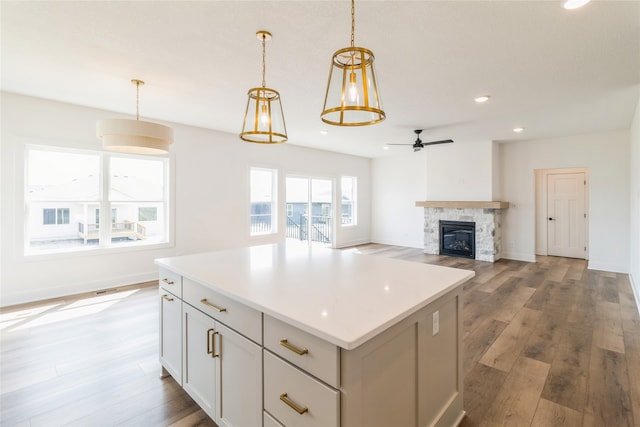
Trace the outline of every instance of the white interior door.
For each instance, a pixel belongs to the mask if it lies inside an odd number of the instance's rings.
[[[584,172],[576,173],[560,173],[547,175],[547,209],[548,255],[577,258],[586,259],[586,222],[585,195],[586,181]]]

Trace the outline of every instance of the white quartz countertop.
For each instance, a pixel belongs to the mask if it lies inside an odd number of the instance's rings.
[[[353,349],[476,275],[473,271],[445,267],[356,253],[352,251],[336,250],[293,243],[256,246],[244,248],[157,259],[156,264],[209,287],[246,305],[328,341],[345,349]]]

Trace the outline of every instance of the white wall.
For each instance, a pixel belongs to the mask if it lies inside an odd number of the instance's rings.
[[[630,135],[630,191],[629,195],[630,201],[630,266],[629,271],[631,282],[635,290],[636,302],[640,311],[640,98],[639,100],[632,123]]]
[[[434,201],[486,201],[497,200],[498,195],[494,195],[494,141],[457,141],[452,144],[447,144],[431,146],[425,149],[427,157],[427,188],[425,200]],[[496,191],[500,187],[496,185]]]
[[[118,286],[154,279],[156,275],[155,258],[233,247],[238,247],[284,240],[283,229],[278,235],[265,238],[252,238],[248,235],[249,223],[248,177],[251,165],[279,169],[279,194],[284,197],[284,179],[286,172],[334,179],[336,189],[334,200],[338,200],[340,175],[356,176],[358,180],[358,226],[349,228],[337,228],[335,238],[336,246],[368,242],[371,225],[371,159],[299,147],[289,144],[266,146],[242,142],[237,136],[188,126],[169,124],[174,128],[175,141],[171,149],[175,190],[175,243],[173,247],[103,252],[88,252],[74,255],[60,254],[49,256],[26,257],[22,256],[23,222],[22,197],[24,143],[33,143],[81,148],[100,149],[100,142],[95,136],[95,122],[99,118],[119,117],[114,113],[11,94],[1,93],[1,186],[0,229],[2,258],[0,264],[0,302],[2,306],[44,298]],[[285,218],[284,200],[281,196],[280,217]]]
[[[431,148],[415,153],[408,150],[404,153],[387,157],[376,158],[372,160],[372,242],[419,248],[424,247],[424,209],[415,206],[416,201],[425,200],[426,194],[426,159],[427,153]]]
[[[535,259],[535,169],[585,167],[589,169],[590,182],[589,187],[589,268],[620,272],[629,272],[630,231],[629,174],[629,131],[624,131],[580,135],[561,138],[502,144],[501,163],[503,178],[503,198],[516,205],[506,209],[503,220],[503,242],[505,250],[503,257],[531,261]]]

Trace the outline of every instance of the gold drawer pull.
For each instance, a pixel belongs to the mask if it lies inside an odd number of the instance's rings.
[[[173,301],[175,300],[167,295],[168,294],[164,294],[163,293],[162,298],[168,301]]]
[[[287,393],[285,392],[280,395],[280,400],[287,404],[290,407],[300,414],[305,414],[303,413],[308,412],[308,407],[302,407],[302,408],[292,401],[287,397]]]
[[[163,278],[162,281],[163,282],[167,284],[168,285],[173,285],[174,283],[174,281],[170,281],[169,279],[165,278]]]
[[[220,356],[220,354],[215,352],[215,335],[219,335],[219,332],[214,330],[213,328],[212,328],[207,331],[207,354],[210,354],[212,358],[215,358]]]
[[[285,338],[280,340],[280,344],[289,350],[299,355],[304,355],[308,353],[308,349],[306,348],[301,349],[289,343],[287,339]]]
[[[225,312],[228,310],[225,308],[221,308],[209,302],[208,302],[206,298],[200,300],[201,303],[213,309],[218,312]]]

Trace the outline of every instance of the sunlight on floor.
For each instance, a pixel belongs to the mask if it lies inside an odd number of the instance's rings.
[[[0,330],[4,329],[17,331],[82,317],[98,313],[110,307],[120,301],[138,292],[138,288],[130,291],[115,292],[83,299],[79,300],[67,305],[62,303],[47,305],[31,309],[27,309],[0,315]]]

